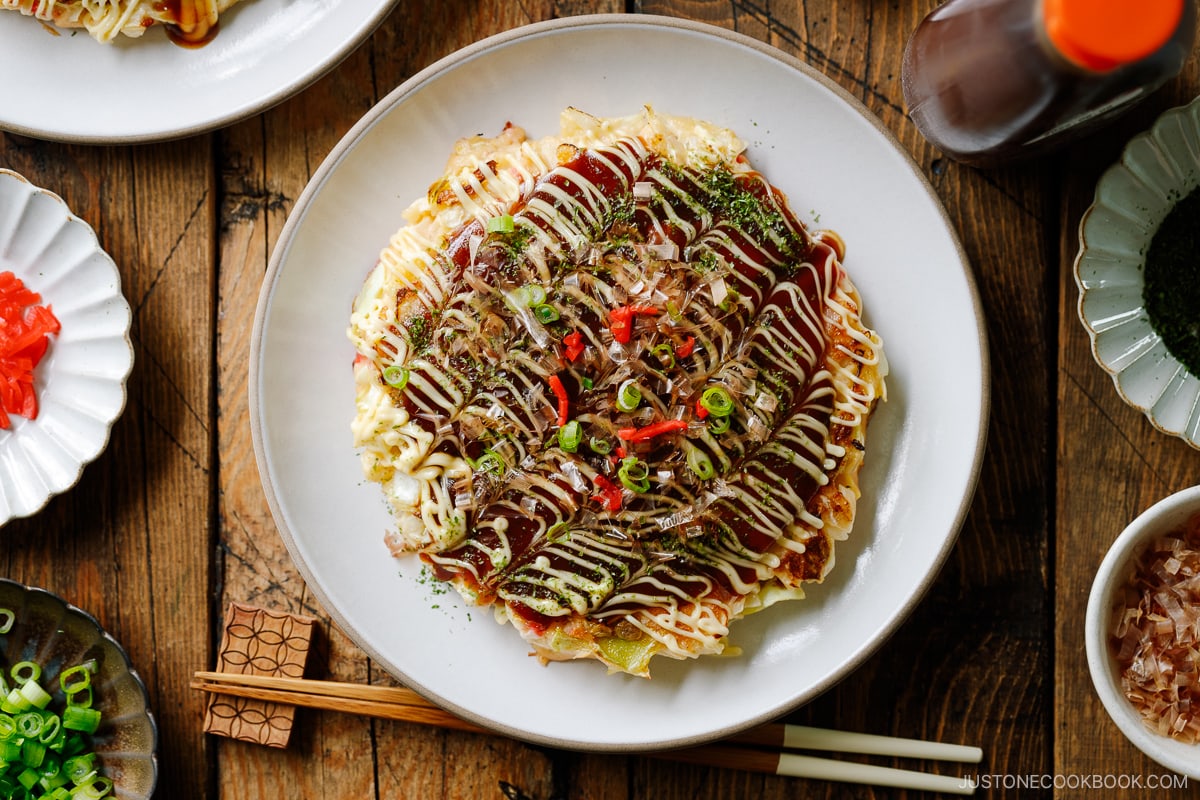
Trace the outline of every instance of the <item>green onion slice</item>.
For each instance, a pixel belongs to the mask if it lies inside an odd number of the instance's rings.
[[[16,616],[13,610],[6,608],[0,608],[0,634],[6,634],[12,629]]]
[[[33,661],[21,661],[13,664],[10,670],[10,675],[19,687],[28,681],[35,681],[39,679],[41,674],[41,667]]]
[[[391,387],[399,390],[404,388],[407,384],[409,380],[410,374],[408,369],[397,365],[391,365],[384,369],[382,375],[384,381]]]
[[[566,522],[560,521],[553,525],[547,530],[546,535],[548,540],[555,543],[564,541],[569,538],[569,527]]]
[[[732,413],[734,405],[731,395],[725,388],[718,386],[712,386],[705,390],[700,399],[700,404],[710,413],[719,417],[727,416]]]
[[[713,415],[708,422],[708,428],[711,433],[715,435],[723,434],[729,430],[731,424],[730,417],[726,416],[719,416]]]
[[[622,460],[621,465],[618,469],[618,477],[624,486],[637,493],[646,493],[650,487],[648,475],[648,467],[646,463],[633,456],[629,456]]]
[[[576,420],[570,420],[566,424],[559,428],[557,436],[559,446],[564,450],[568,452],[576,452],[582,440],[582,425]]]
[[[538,284],[529,284],[523,287],[526,294],[528,305],[535,307],[545,303],[547,298],[547,294],[545,288]]]
[[[671,344],[663,343],[652,348],[651,352],[659,361],[665,369],[669,369],[675,366],[675,358],[674,349]]]
[[[480,456],[475,461],[467,457],[465,458],[474,471],[489,473],[499,476],[503,475],[506,469],[506,464],[502,457],[490,448],[486,448]]]
[[[560,319],[560,314],[554,306],[544,303],[542,303],[534,306],[533,311],[535,317],[541,324],[548,324]]]
[[[513,232],[515,228],[513,216],[506,214],[490,218],[487,222],[485,228],[487,233],[509,233]]]
[[[589,441],[589,446],[592,451],[599,454],[604,455],[608,454],[612,448],[612,444],[608,440],[594,436],[592,436]]]
[[[707,480],[711,478],[715,475],[715,469],[710,457],[697,447],[689,447],[686,459],[688,467],[702,480]]]
[[[640,403],[642,398],[641,390],[633,379],[627,379],[619,388],[616,403],[617,409],[624,412],[630,412],[636,409]]]

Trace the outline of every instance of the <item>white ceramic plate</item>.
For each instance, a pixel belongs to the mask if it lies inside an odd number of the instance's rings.
[[[126,404],[125,382],[134,362],[129,337],[131,310],[121,292],[119,273],[111,258],[102,250],[91,227],[73,214],[57,195],[34,186],[15,172],[0,169],[0,272],[11,271],[30,289],[39,293],[61,322],[61,330],[34,371],[34,384],[41,408],[34,421],[13,414],[11,428],[0,431],[0,524],[36,513],[54,496],[74,486],[85,467],[105,449],[112,425]]]
[[[221,16],[219,32],[212,41],[197,49],[174,45],[159,26],[136,40],[120,39],[108,45],[97,43],[84,30],[53,35],[35,20],[11,11],[0,13],[0,72],[11,78],[0,82],[0,128],[46,139],[95,143],[129,143],[180,137],[223,126],[262,111],[312,83],[352,51],[388,13],[397,0],[245,0]]]
[[[1150,322],[1142,298],[1145,256],[1155,232],[1175,203],[1200,184],[1200,97],[1187,105],[1166,111],[1147,132],[1135,136],[1125,148],[1119,161],[1106,170],[1098,183],[1093,204],[1084,213],[1079,226],[1080,248],[1073,268],[1079,292],[1078,314],[1089,334],[1095,361],[1110,374],[1122,399],[1144,413],[1155,427],[1200,449],[1200,381],[1172,356]]]
[[[273,255],[256,314],[251,365],[252,423],[261,476],[279,529],[299,569],[341,628],[396,678],[467,718],[525,740],[580,750],[636,750],[704,741],[776,717],[825,690],[868,656],[912,609],[947,555],[970,501],[982,451],[988,404],[985,336],[977,296],[960,245],[930,187],[881,126],[860,104],[809,68],[758,42],[718,29],[666,18],[616,15],[569,19],[522,28],[476,44],[432,66],[395,90],[352,129],[318,171],[298,202]],[[750,159],[789,194],[796,212],[840,233],[848,244],[847,266],[864,296],[868,321],[882,333],[891,364],[890,396],[872,423],[860,516],[852,538],[839,547],[833,575],[802,602],[778,606],[735,624],[731,641],[745,650],[741,657],[682,662],[656,658],[651,681],[606,673],[597,662],[539,665],[515,632],[422,581],[418,562],[388,558],[382,540],[390,522],[377,486],[364,481],[348,427],[353,416],[352,349],[345,335],[351,301],[411,199],[426,193],[458,136],[498,132],[509,119],[538,136],[556,131],[559,111],[570,104],[601,116],[636,113],[644,102],[664,113],[693,115],[732,127],[748,139]]]

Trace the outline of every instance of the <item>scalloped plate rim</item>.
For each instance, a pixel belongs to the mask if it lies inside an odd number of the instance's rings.
[[[50,199],[64,213],[64,225],[74,225],[83,230],[106,268],[112,269],[113,292],[105,300],[116,302],[119,309],[123,312],[122,337],[125,346],[120,363],[114,362],[112,377],[119,390],[119,400],[105,419],[97,416],[91,419],[104,430],[93,446],[78,459],[72,476],[63,483],[45,486],[45,494],[25,508],[15,508],[10,504],[6,510],[0,510],[0,529],[11,520],[31,517],[44,509],[51,499],[68,491],[76,485],[82,477],[84,469],[106,450],[110,440],[112,427],[124,411],[128,401],[127,380],[132,371],[134,354],[130,333],[132,325],[132,310],[122,292],[121,276],[115,262],[101,245],[93,227],[73,212],[69,206],[57,193],[36,184],[23,175],[11,169],[0,168],[0,181],[13,180],[24,186],[30,197],[40,194]],[[0,451],[11,446],[11,442],[21,433],[15,429],[10,429],[0,442]],[[37,421],[24,420],[21,426],[38,425]],[[43,300],[53,306],[53,299],[43,296]]]
[[[1154,428],[1162,433],[1179,438],[1195,448],[1200,449],[1200,436],[1193,437],[1185,430],[1173,430],[1158,419],[1153,406],[1146,406],[1132,399],[1121,384],[1120,377],[1127,367],[1118,368],[1104,360],[1099,352],[1099,338],[1104,332],[1098,331],[1084,309],[1088,291],[1080,271],[1089,254],[1088,227],[1093,214],[1103,207],[1114,207],[1101,199],[1102,188],[1123,170],[1132,172],[1128,166],[1134,155],[1132,148],[1140,143],[1151,143],[1157,148],[1154,134],[1168,122],[1188,115],[1189,111],[1200,111],[1200,95],[1190,102],[1167,109],[1158,116],[1150,127],[1132,137],[1123,149],[1120,158],[1104,170],[1097,182],[1092,202],[1082,215],[1078,227],[1079,248],[1073,262],[1073,275],[1079,294],[1076,304],[1077,315],[1089,337],[1090,350],[1094,360],[1110,377],[1118,394],[1127,405],[1143,413]],[[1181,370],[1188,374],[1188,380],[1197,384],[1197,400],[1193,407],[1200,408],[1200,376],[1193,375],[1168,352],[1168,361],[1177,367],[1173,374]],[[1189,188],[1200,186],[1200,164],[1197,164],[1197,171],[1193,178],[1197,182]],[[1195,130],[1200,142],[1200,125]]]

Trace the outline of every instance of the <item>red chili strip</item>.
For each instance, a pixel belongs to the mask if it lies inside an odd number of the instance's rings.
[[[578,331],[574,331],[563,337],[563,342],[566,346],[565,353],[567,360],[573,362],[583,353],[585,347],[582,341],[582,334]]]
[[[597,475],[595,479],[595,483],[600,492],[593,495],[592,499],[603,504],[608,511],[613,512],[620,510],[622,503],[622,494],[621,487],[617,485],[602,475]]]
[[[703,420],[709,415],[709,410],[702,405],[700,399],[697,399],[695,406],[695,412],[698,419]]]
[[[560,378],[556,375],[551,375],[548,379],[549,386],[557,399],[557,423],[560,427],[566,424],[568,419],[569,403],[569,399],[565,387]]]
[[[685,420],[670,419],[661,421],[639,428],[626,428],[618,430],[618,437],[623,440],[631,442],[644,441],[668,433],[676,432],[687,428],[688,424]]]
[[[693,335],[688,335],[683,343],[678,344],[675,349],[676,358],[681,359],[686,358],[691,355],[694,349],[695,339]]]
[[[623,344],[628,343],[631,338],[633,319],[635,315],[657,316],[660,312],[656,307],[647,305],[626,305],[615,308],[610,311],[610,320],[609,327],[616,341]]]

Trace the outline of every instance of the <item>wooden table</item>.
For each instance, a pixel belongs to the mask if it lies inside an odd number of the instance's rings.
[[[340,680],[386,683],[391,679],[332,625],[294,569],[267,510],[252,450],[246,392],[251,323],[264,271],[280,228],[311,173],[357,118],[394,86],[435,60],[482,37],[530,22],[581,13],[631,11],[689,17],[757,37],[812,64],[863,101],[908,149],[940,195],[972,261],[988,323],[993,383],[988,447],[974,502],[953,553],[927,597],[886,645],[851,676],[788,719],[851,730],[980,744],[986,761],[970,771],[991,777],[982,795],[996,797],[1079,796],[1087,791],[1021,789],[1020,780],[1069,784],[1098,776],[1125,776],[1131,783],[1164,773],[1124,740],[1099,706],[1087,675],[1081,626],[1092,573],[1118,530],[1149,504],[1196,481],[1200,452],[1160,433],[1121,400],[1092,357],[1076,312],[1077,292],[1071,274],[1079,220],[1101,171],[1157,113],[1200,92],[1197,61],[1132,116],[1056,158],[984,172],[951,163],[923,141],[903,112],[899,63],[907,36],[935,0],[715,3],[692,0],[528,0],[404,0],[365,44],[319,82],[275,108],[216,132],[160,144],[111,147],[70,145],[0,134],[0,164],[61,195],[97,232],[119,266],[132,311],[136,364],[110,445],[74,488],[33,518],[10,522],[0,534],[0,574],[57,592],[93,612],[126,647],[146,681],[161,730],[160,798],[500,798],[503,781],[534,799],[894,797],[893,791],[665,763],[644,757],[557,752],[496,737],[443,731],[334,713],[304,712],[290,747],[280,751],[203,734],[204,698],[187,686],[194,671],[213,667],[225,607],[232,601],[314,615],[321,621],[316,670]],[[1143,793],[1104,790],[1088,796],[1141,797]],[[1175,789],[1154,797],[1195,796]]]

